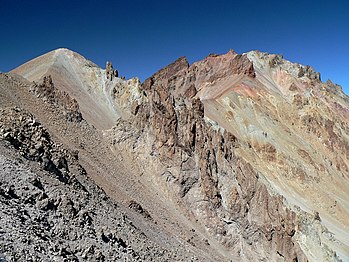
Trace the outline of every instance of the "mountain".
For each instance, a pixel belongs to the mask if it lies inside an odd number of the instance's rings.
[[[7,220],[1,223],[0,254],[10,259],[15,258],[28,259],[29,254],[42,260],[66,257],[77,260],[88,259],[117,259],[173,261],[347,261],[349,257],[349,98],[342,92],[341,87],[330,82],[323,83],[319,74],[311,67],[289,62],[281,56],[254,51],[239,55],[232,50],[223,55],[212,54],[190,66],[185,57],[180,58],[141,83],[137,78],[127,80],[120,78],[109,62],[105,71],[80,55],[67,49],[58,49],[28,62],[9,73],[0,75],[1,103],[0,131],[1,143],[1,196],[2,214]],[[51,250],[44,256],[36,249],[54,242],[58,250],[69,247],[68,253]],[[78,225],[87,207],[93,215],[92,222],[79,230]],[[39,177],[44,197],[39,197],[30,177]],[[66,233],[65,222],[69,218],[75,238]],[[8,211],[15,209],[31,214],[29,219]],[[24,241],[15,245],[13,241],[18,237],[29,239],[34,245]],[[87,243],[81,240],[86,232],[91,232]],[[45,236],[39,241],[34,236],[38,231]],[[56,227],[44,227],[44,222],[60,225]],[[136,235],[131,237],[130,229],[133,225]],[[54,190],[56,183],[60,185],[60,193]],[[56,230],[64,236],[60,241]],[[26,231],[27,225],[32,225],[33,229]],[[45,220],[32,219],[39,216]]]
[[[50,52],[30,61],[15,69],[12,72],[20,75],[29,81],[38,81],[45,76],[49,75],[54,79],[55,87],[60,90],[67,92],[78,101],[83,117],[91,124],[100,129],[107,129],[112,127],[115,122],[120,116],[115,104],[110,99],[110,95],[105,95],[110,93],[111,86],[105,81],[107,78],[105,71],[100,68],[80,55],[67,49],[62,48]]]

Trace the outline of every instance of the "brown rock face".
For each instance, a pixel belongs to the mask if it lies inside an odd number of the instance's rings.
[[[79,122],[83,119],[79,109],[79,105],[75,99],[70,97],[67,92],[56,89],[54,86],[51,76],[48,76],[44,76],[40,82],[36,83],[34,82],[30,88],[30,91],[35,94],[39,98],[40,98],[45,102],[49,103],[60,109],[65,115],[68,121],[72,121]]]
[[[201,89],[205,81],[214,82],[232,74],[242,74],[254,79],[255,73],[252,64],[245,55],[237,55],[231,52],[222,57],[210,56],[203,61],[189,66],[185,58],[180,58],[145,81],[142,87],[148,100],[135,114],[133,121],[143,134],[152,134],[155,139],[152,147],[158,155],[164,165],[170,166],[172,171],[176,170],[178,174],[175,178],[176,190],[171,191],[175,197],[188,212],[193,214],[193,220],[197,221],[234,256],[250,260],[268,259],[275,260],[282,258],[288,261],[306,261],[305,257],[295,240],[295,214],[284,206],[282,197],[271,195],[264,184],[260,180],[258,174],[250,164],[234,153],[242,144],[235,136],[226,131],[215,130],[204,118],[204,105],[199,99],[195,98],[197,91]],[[215,75],[215,65],[219,65],[225,69]],[[275,147],[268,146],[267,150],[274,154]]]

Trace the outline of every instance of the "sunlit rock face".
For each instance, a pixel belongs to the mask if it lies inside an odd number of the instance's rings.
[[[100,143],[88,151],[88,141],[80,151],[93,163],[91,170],[101,163],[108,163],[90,176],[112,197],[117,195],[121,199],[132,199],[146,208],[160,230],[167,231],[199,251],[202,260],[227,261],[231,260],[252,261],[320,261],[349,259],[349,99],[338,86],[329,81],[325,83],[321,82],[320,74],[312,68],[284,60],[282,56],[253,51],[241,55],[231,51],[222,55],[210,55],[203,60],[190,65],[183,56],[141,83],[137,78],[126,80],[118,77],[117,71],[108,63],[105,71],[78,54],[66,49],[58,49],[26,63],[13,71],[30,81],[36,81],[31,87],[31,93],[39,99],[52,93],[55,102],[60,110],[74,113],[74,123],[93,126]],[[90,157],[95,148],[106,144],[105,149]],[[45,87],[56,91],[47,93]],[[126,174],[121,179],[119,172]]]
[[[348,98],[339,87],[329,82],[321,83],[320,74],[310,67],[292,63],[279,56],[254,51],[241,55],[231,52],[220,56],[212,55],[190,66],[183,57],[145,81],[142,87],[148,100],[135,115],[136,122],[155,136],[153,145],[159,150],[159,157],[167,158],[171,168],[162,172],[174,174],[178,195],[195,217],[219,240],[238,254],[244,251],[254,257],[277,254],[289,257],[298,256],[297,243],[309,259],[328,259],[336,256],[335,252],[344,257],[348,256],[349,222],[348,188],[349,130],[348,126],[349,112]],[[245,248],[235,250],[238,243]],[[249,230],[255,234],[244,235]],[[264,250],[260,254],[255,250]],[[171,171],[176,166],[176,172]],[[281,221],[287,221],[287,226]]]
[[[292,208],[299,216],[299,242],[309,257],[315,260],[322,259],[327,255],[322,252],[326,245],[347,259],[349,242],[349,218],[348,192],[349,143],[348,138],[349,100],[339,87],[330,82],[322,83],[319,75],[311,67],[293,64],[279,56],[254,51],[246,54],[249,60],[253,62],[256,78],[244,80],[231,86],[230,90],[222,92],[219,97],[204,101],[206,116],[215,121],[226,130],[245,143],[245,147],[239,148],[238,153],[247,161],[265,178],[270,190],[285,197],[289,206],[297,206],[310,213],[320,212],[321,225],[326,226],[329,232],[325,234],[319,234],[319,241],[314,241],[314,236],[307,235],[312,230],[305,228],[302,215],[297,212],[297,208]]]

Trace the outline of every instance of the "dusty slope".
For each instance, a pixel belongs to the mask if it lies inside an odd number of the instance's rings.
[[[147,232],[134,225],[135,219],[128,215],[122,207],[118,207],[111,199],[86,176],[86,172],[79,163],[77,152],[70,152],[61,145],[53,142],[45,129],[28,113],[18,108],[0,109],[0,207],[0,260],[11,261],[111,261],[164,261],[189,260],[195,256],[180,248],[179,244],[164,233],[158,238],[165,242],[169,242],[172,246],[158,245],[147,236]],[[148,221],[151,217],[134,202],[133,206],[138,207],[140,212]]]
[[[221,56],[212,55],[189,66],[184,57],[156,73],[141,86],[137,80],[107,79],[104,71],[71,51],[59,49],[27,63],[14,71],[33,81],[50,74],[56,89],[67,92],[76,99],[85,121],[67,118],[77,106],[65,106],[53,99],[44,100],[67,112],[63,120],[41,106],[43,98],[40,93],[47,86],[52,89],[48,80],[30,87],[22,78],[13,87],[16,92],[7,93],[6,89],[0,93],[5,104],[10,100],[34,113],[53,135],[68,147],[80,151],[80,160],[91,178],[99,184],[111,197],[127,205],[131,199],[141,203],[154,219],[162,232],[170,232],[179,239],[187,241],[193,251],[198,250],[204,258],[225,261],[232,259],[251,261],[271,260],[276,261],[304,260],[320,261],[348,259],[348,137],[348,98],[332,83],[322,83],[314,69],[285,61],[279,56],[255,52],[241,55],[231,52]],[[89,123],[93,125],[104,132],[89,128]],[[149,233],[155,240],[157,234]]]
[[[15,69],[11,72],[21,75],[29,81],[38,81],[44,77],[50,75],[55,81],[55,86],[60,90],[68,92],[70,96],[78,101],[83,117],[97,128],[102,129],[107,129],[113,126],[119,115],[118,111],[114,104],[110,101],[111,95],[110,86],[106,85],[106,76],[105,71],[100,68],[80,55],[67,49],[62,48],[50,52],[30,61]],[[116,82],[121,79],[115,79]]]
[[[128,159],[121,151],[115,152],[109,148],[109,144],[105,140],[102,133],[89,125],[85,120],[67,118],[69,110],[69,106],[62,107],[61,105],[71,101],[65,99],[59,103],[51,97],[52,93],[37,93],[41,90],[49,90],[53,87],[46,81],[34,85],[19,76],[0,74],[1,107],[11,107],[18,106],[27,110],[33,114],[38,122],[42,123],[54,141],[61,144],[67,149],[78,153],[80,163],[86,171],[88,176],[110,196],[114,202],[123,207],[124,211],[131,222],[152,241],[164,249],[172,250],[177,248],[181,249],[176,253],[179,261],[197,257],[201,261],[226,261],[220,250],[215,250],[213,241],[212,246],[205,243],[206,235],[195,231],[195,226],[170,202],[157,193],[146,177],[141,177],[141,172],[134,163],[135,159]],[[148,211],[152,219],[150,220],[139,214],[139,208],[132,203],[141,203],[142,209]],[[149,260],[162,258],[154,253],[154,257],[149,255]],[[52,92],[62,99],[60,92]],[[49,84],[44,88],[35,88],[45,84]]]
[[[270,55],[258,52],[251,52],[246,55],[253,63],[256,74],[255,79],[243,80],[233,84],[226,91],[216,87],[222,84],[219,80],[205,89],[222,91],[210,97],[205,96],[206,115],[247,144],[252,148],[244,148],[238,151],[246,159],[260,172],[265,176],[273,191],[286,197],[288,202],[297,206],[308,212],[319,212],[322,223],[331,233],[321,241],[335,250],[345,259],[349,259],[349,168],[349,130],[348,126],[349,112],[349,98],[345,96],[340,87],[329,83],[322,83],[318,74],[313,69],[283,60],[281,56]],[[316,256],[318,252],[316,245],[308,250],[310,255]],[[302,237],[302,241],[308,242],[307,237]],[[332,241],[333,237],[340,242]]]

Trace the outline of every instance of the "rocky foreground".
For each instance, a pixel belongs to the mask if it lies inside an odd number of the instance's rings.
[[[57,144],[52,141],[48,132],[35,119],[32,115],[18,108],[0,110],[0,199],[1,203],[0,244],[1,261],[79,261],[84,260],[91,261],[158,261],[195,260],[195,256],[174,245],[169,249],[164,248],[151,241],[142,231],[135,226],[125,212],[88,178],[84,169],[78,162],[78,152],[69,152],[61,144]],[[129,207],[148,219],[152,219],[137,202],[132,202]],[[168,241],[164,236],[163,241]]]
[[[181,58],[155,74],[142,84],[136,78],[127,80],[118,77],[118,73],[109,62],[106,71],[68,49],[59,49],[32,60],[8,74],[0,76],[1,199],[2,210],[0,252],[8,260],[81,260],[200,261],[345,261],[349,258],[349,194],[349,98],[332,82],[321,83],[320,74],[310,67],[291,63],[278,56],[255,51],[240,55],[232,51],[224,55],[212,55],[190,66],[185,58]]]

